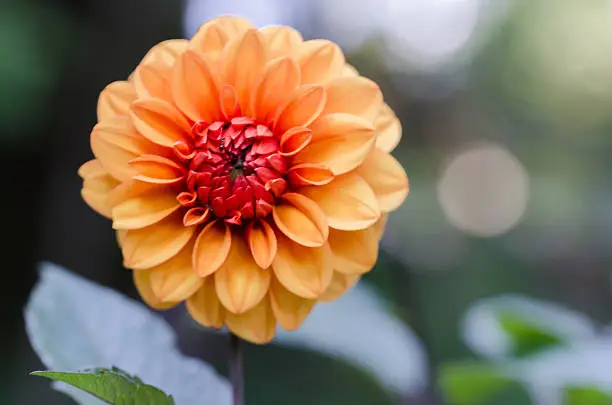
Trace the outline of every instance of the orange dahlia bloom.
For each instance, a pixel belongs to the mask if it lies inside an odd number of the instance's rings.
[[[401,137],[401,125],[391,109],[384,103],[379,87],[347,64],[338,45],[324,40],[305,40],[290,27],[266,27],[259,30],[244,19],[224,16],[205,23],[191,40],[165,40],[150,50],[127,81],[113,82],[100,93],[97,123],[90,136],[94,158],[78,170],[84,180],[82,197],[94,210],[113,220],[126,267],[132,269],[136,286],[146,303],[157,309],[168,308],[184,301],[191,316],[202,325],[218,328],[226,325],[234,334],[257,344],[273,339],[277,325],[289,330],[297,329],[317,302],[336,299],[375,265],[386,213],[400,206],[408,193],[408,181],[402,166],[389,154]]]

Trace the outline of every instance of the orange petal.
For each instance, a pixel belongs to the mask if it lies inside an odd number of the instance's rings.
[[[259,304],[249,311],[239,314],[234,314],[228,311],[226,314],[226,323],[231,332],[243,339],[256,344],[262,344],[270,342],[274,337],[276,329],[276,323],[270,303],[270,300],[267,298],[262,300]]]
[[[294,163],[316,163],[329,167],[335,175],[346,173],[356,168],[363,162],[374,147],[376,138],[374,128],[363,118],[348,114],[339,113],[325,116],[312,125],[313,139],[311,143],[295,156]]]
[[[259,30],[268,44],[270,49],[270,58],[276,58],[284,56],[294,56],[299,46],[303,40],[301,34],[293,28],[285,26],[266,26]]]
[[[191,38],[190,43],[191,48],[201,53],[205,53],[207,57],[216,60],[229,40],[229,37],[218,23],[210,22],[202,25],[193,37]]]
[[[102,176],[108,174],[101,164],[99,160],[93,159],[88,161],[79,167],[78,171],[78,175],[83,179],[92,178]]]
[[[321,115],[326,115],[332,113],[346,113],[359,116],[370,122],[374,122],[378,115],[383,104],[383,96],[378,85],[372,81],[364,77],[345,77],[337,78],[330,82],[326,88],[327,94],[327,103]]]
[[[132,121],[138,132],[153,143],[170,148],[175,142],[180,141],[184,142],[189,139],[191,127],[189,123],[185,118],[174,106],[167,102],[159,99],[139,99],[132,104],[132,111],[131,115]]]
[[[214,277],[207,277],[202,280],[203,283],[200,289],[186,301],[186,306],[189,313],[194,320],[200,324],[207,327],[212,327],[218,329],[222,327],[225,319],[225,310],[221,304],[216,293],[214,281]]]
[[[149,183],[142,182],[137,180],[129,180],[120,184],[109,193],[108,200],[109,205],[113,207],[122,203],[130,199],[134,198],[158,188],[158,185]]]
[[[287,193],[282,196],[282,201],[275,205],[273,211],[273,217],[276,224],[280,231],[297,243],[309,247],[314,247],[323,246],[327,239],[329,230],[327,224],[324,212],[319,208],[315,202],[297,193]]]
[[[328,185],[313,187],[306,187],[297,191],[316,202],[326,215],[329,226],[339,230],[358,230],[370,227],[380,218],[381,214],[374,193],[364,179],[354,173],[337,177]]]
[[[147,305],[155,309],[159,310],[163,310],[171,308],[177,305],[179,302],[164,302],[158,297],[154,293],[151,286],[150,278],[150,274],[151,274],[149,270],[142,270],[138,271],[133,271],[133,277],[134,283],[140,295]]]
[[[180,206],[176,199],[175,193],[170,190],[163,189],[159,190],[153,190],[144,193],[138,196],[127,200],[113,207],[112,213],[114,229],[140,229],[155,224],[168,216],[177,210]]]
[[[132,178],[139,181],[157,184],[173,184],[182,180],[185,175],[185,169],[180,165],[169,159],[155,155],[143,155],[134,159],[129,162],[130,166],[137,170],[138,174]]]
[[[360,275],[354,274],[345,274],[335,271],[331,282],[327,289],[321,297],[318,299],[323,302],[328,302],[333,301],[337,299],[356,284],[360,280]]]
[[[140,63],[141,65],[156,62],[162,62],[169,66],[173,66],[176,59],[188,48],[188,41],[183,39],[176,39],[172,40],[167,40],[160,43],[150,49]]]
[[[333,255],[333,266],[336,271],[346,274],[363,274],[370,271],[376,263],[378,256],[379,239],[378,238],[377,230],[373,226],[364,230],[352,231],[346,231],[330,230],[329,242]]]
[[[185,214],[183,218],[183,222],[184,226],[191,226],[198,225],[204,223],[211,218],[212,214],[208,208],[198,207],[193,207],[188,210]]]
[[[400,163],[390,154],[379,149],[375,148],[358,169],[357,173],[366,181],[373,191],[377,199],[381,212],[388,212],[397,209],[403,202],[408,194],[409,188],[408,179],[404,170]]]
[[[350,64],[346,63],[343,68],[342,71],[341,76],[347,77],[351,77],[360,76],[360,75],[356,68]]]
[[[171,259],[159,265],[147,270],[150,275],[150,282],[151,288],[155,296],[159,298],[162,302],[180,302],[186,300],[196,292],[203,284],[203,280],[196,275],[193,269],[191,257],[192,257],[193,243],[190,243]]]
[[[112,218],[112,208],[108,201],[108,195],[113,189],[119,185],[119,182],[116,180],[105,171],[98,160],[90,160],[79,168],[79,174],[84,180],[81,195],[85,202],[95,211],[108,218]]]
[[[182,223],[180,212],[166,218],[158,223],[142,229],[130,230],[126,233],[122,248],[125,267],[136,269],[145,269],[153,267],[162,263],[178,254],[191,238],[195,230],[195,227],[184,227]]]
[[[139,156],[156,150],[156,146],[150,143],[139,134],[135,132],[128,117],[113,117],[97,124],[92,131],[91,136],[91,147],[94,154],[103,166],[112,176],[121,181],[129,180],[136,172],[127,162]]]
[[[310,313],[316,301],[305,299],[294,294],[289,291],[275,278],[271,282],[270,291],[271,305],[276,319],[283,328],[290,331],[298,329],[306,318]]]
[[[223,116],[228,121],[240,115],[240,107],[235,89],[230,85],[222,85],[220,92],[220,98],[219,102]]]
[[[376,147],[387,152],[391,152],[398,145],[402,135],[402,128],[399,120],[391,108],[386,104],[384,104],[377,119],[374,124],[377,134]]]
[[[326,99],[326,94],[323,87],[316,85],[303,85],[296,89],[285,104],[278,109],[277,116],[274,123],[275,132],[283,133],[294,127],[306,127],[317,119],[325,105]]]
[[[284,156],[293,156],[302,150],[311,142],[312,138],[312,130],[308,128],[302,127],[294,127],[285,132],[281,137],[280,142],[280,154]]]
[[[255,307],[267,294],[271,278],[271,271],[260,268],[254,260],[244,239],[240,235],[233,238],[231,249],[226,262],[215,274],[215,283],[217,294],[221,302],[228,311],[234,314],[239,314],[244,313]]]
[[[272,120],[278,107],[287,96],[296,89],[300,81],[300,74],[299,67],[293,59],[289,58],[278,58],[267,63],[262,74],[261,80],[258,84],[251,101],[251,108],[255,117],[262,123],[267,123]]]
[[[172,100],[170,83],[172,74],[172,68],[160,59],[146,64],[142,64],[137,67],[133,76],[133,83],[139,98],[157,98],[169,101]]]
[[[209,123],[220,119],[220,107],[218,102],[219,96],[219,83],[216,71],[212,62],[203,55],[197,53],[189,49],[181,55],[174,68],[172,79],[172,90],[175,103],[183,113],[193,121],[202,120]]]
[[[311,163],[303,163],[292,166],[289,170],[287,174],[289,180],[293,186],[324,185],[330,183],[334,178],[332,171],[324,165]]]
[[[387,222],[388,218],[388,214],[384,213],[382,213],[381,217],[372,227],[373,230],[376,236],[379,241],[382,239]]]
[[[296,243],[278,233],[278,251],[272,267],[277,278],[289,291],[303,298],[311,299],[315,299],[325,291],[331,280],[333,272],[332,265],[332,257],[331,250],[327,244],[321,247],[313,248],[305,247]]]
[[[256,263],[262,268],[266,269],[271,266],[277,251],[277,240],[274,231],[270,225],[266,220],[259,220],[257,221],[252,221],[248,226],[246,232],[246,236],[251,252]]]
[[[242,37],[228,44],[221,57],[221,70],[224,83],[231,85],[235,88],[239,104],[244,113],[249,109],[252,94],[254,94],[256,82],[261,76],[267,56],[262,37],[256,29],[251,29],[246,31]]]
[[[193,265],[199,277],[205,277],[214,273],[221,267],[228,257],[232,243],[232,235],[229,227],[225,222],[217,220],[206,225],[201,231],[198,236],[193,254]]]
[[[98,121],[102,121],[115,116],[128,116],[130,105],[136,98],[136,91],[133,85],[126,81],[117,81],[110,84],[101,92],[98,100],[97,111]]]
[[[297,58],[300,65],[302,82],[304,84],[318,83],[319,84],[325,83],[339,76],[344,68],[345,62],[344,56],[340,48],[335,44],[329,41],[317,39],[304,42],[299,45]]]
[[[245,19],[240,17],[232,16],[223,16],[210,20],[207,24],[218,24],[228,37],[230,39],[241,37],[245,34],[247,30],[254,29],[255,27],[252,23]]]

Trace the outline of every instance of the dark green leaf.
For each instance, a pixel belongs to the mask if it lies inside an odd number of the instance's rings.
[[[497,368],[491,365],[474,363],[462,363],[460,364],[448,364],[441,367],[439,381],[439,386],[447,403],[454,405],[474,405],[485,404],[491,398],[510,387],[515,383],[512,379],[506,376]]]
[[[517,357],[525,357],[547,349],[562,345],[565,343],[562,338],[553,334],[549,331],[534,323],[520,317],[516,314],[508,311],[499,311],[497,315],[497,319],[502,329],[510,335],[513,343],[513,354]]]
[[[580,386],[569,386],[564,391],[564,405],[612,405],[612,395],[602,391],[596,387]]]
[[[96,368],[69,372],[41,371],[33,372],[32,375],[41,376],[57,381],[63,382],[78,388],[112,405],[175,405],[172,397],[167,395],[162,391],[152,386],[144,384],[139,378],[130,375],[116,367],[109,368]]]

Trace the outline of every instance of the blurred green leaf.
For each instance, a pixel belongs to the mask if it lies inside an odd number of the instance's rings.
[[[595,387],[585,386],[571,386],[564,389],[564,405],[612,405],[612,395],[606,393]]]
[[[470,363],[463,363],[461,364],[448,364],[441,367],[439,375],[439,386],[446,401],[452,405],[478,405],[488,403],[488,400],[509,388],[515,383],[514,380],[506,376],[498,367],[486,364]]]
[[[174,400],[159,389],[143,383],[139,378],[130,375],[118,368],[114,367],[110,368],[96,368],[79,371],[67,372],[41,371],[33,372],[32,375],[45,377],[55,381],[63,382],[78,388],[110,404],[117,405],[174,405]]]
[[[563,339],[555,335],[536,324],[522,318],[516,314],[508,311],[499,311],[497,314],[497,319],[502,329],[509,334],[512,339],[513,345],[513,354],[517,357],[523,357],[557,346],[565,344]]]

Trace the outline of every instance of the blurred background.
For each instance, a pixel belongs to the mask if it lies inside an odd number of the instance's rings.
[[[260,26],[277,23],[295,26],[307,38],[329,38],[342,46],[350,63],[381,85],[386,99],[402,121],[404,137],[394,153],[407,170],[412,189],[406,203],[391,217],[377,268],[363,279],[383,297],[387,308],[419,341],[406,356],[394,357],[413,383],[390,389],[375,375],[338,358],[292,346],[247,347],[247,401],[248,405],[303,404],[521,405],[610,404],[612,399],[612,338],[606,325],[612,318],[612,248],[612,0],[182,0],[0,0],[0,148],[3,225],[4,289],[0,341],[0,404],[70,404],[72,400],[50,389],[47,381],[26,376],[28,372],[43,367],[26,338],[22,309],[37,279],[36,264],[41,260],[51,261],[137,299],[129,271],[124,270],[109,222],[89,209],[81,200],[78,167],[91,157],[88,134],[95,123],[97,95],[109,82],[125,79],[149,48],[164,39],[191,36],[203,21],[226,12],[245,16]],[[178,331],[183,352],[203,358],[225,373],[226,339],[191,326],[180,307],[163,315]],[[371,340],[368,351],[390,357],[383,335]],[[355,311],[351,315],[368,329],[368,318]]]

